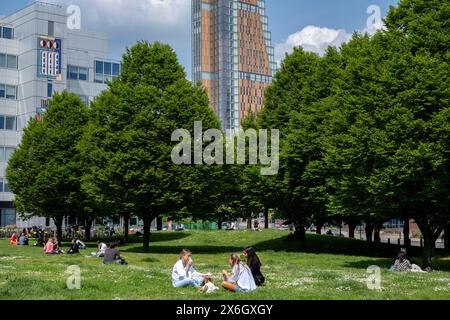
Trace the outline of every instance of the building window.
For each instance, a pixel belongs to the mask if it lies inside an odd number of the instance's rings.
[[[16,213],[15,209],[7,208],[1,208],[0,211],[0,226],[4,227],[5,226],[15,225],[16,223]]]
[[[15,131],[16,129],[16,117],[14,116],[10,116],[0,115],[0,130],[6,130]]]
[[[7,180],[4,178],[0,178],[0,192],[7,193],[11,192],[9,188]]]
[[[94,81],[98,83],[106,83],[111,80],[118,77],[120,73],[120,64],[118,63],[100,61],[96,60],[95,63],[95,76]]]
[[[6,39],[13,39],[13,35],[14,33],[12,28],[6,27],[0,27],[0,37]]]
[[[52,21],[48,21],[48,36],[54,36],[54,22]]]
[[[11,55],[7,55],[7,66],[5,67],[13,69],[17,69],[17,56]]]
[[[89,72],[88,68],[80,67],[69,65],[68,68],[68,76],[67,74],[68,79],[75,80],[89,81],[88,80],[88,76]]]
[[[17,87],[15,86],[0,84],[0,98],[4,98],[8,99],[15,100],[17,95]]]
[[[81,67],[77,70],[79,70],[78,77],[79,80],[87,81],[88,79],[88,69],[86,68],[81,68]]]
[[[16,117],[12,116],[5,116],[5,128],[6,130],[15,131],[16,129]]]
[[[0,161],[4,162],[8,162],[15,150],[15,148],[11,147],[6,147],[0,146]]]
[[[0,68],[4,68],[17,69],[17,56],[13,55],[4,54],[0,53]]]
[[[68,68],[68,78],[74,80],[78,80],[78,67],[72,66],[69,65]]]
[[[53,89],[52,85],[52,81],[48,81],[47,86],[47,97],[51,98],[52,97]]]

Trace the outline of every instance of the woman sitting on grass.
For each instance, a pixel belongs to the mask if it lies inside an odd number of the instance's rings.
[[[230,291],[235,292],[250,292],[256,290],[257,288],[256,284],[251,271],[249,267],[243,263],[242,263],[238,254],[232,254],[229,260],[229,263],[232,268],[232,272],[231,274],[224,270],[222,274],[224,278],[224,282],[222,283],[222,287]]]
[[[27,235],[24,233],[23,232],[19,238],[19,243],[20,245],[24,245],[27,246],[29,242]]]
[[[107,248],[106,244],[99,240],[97,242],[98,251],[97,252],[93,252],[92,251],[91,256],[96,257],[104,257],[105,253],[105,252]]]
[[[52,238],[53,246],[53,250],[54,250],[56,254],[64,254],[64,251],[59,248],[59,241],[57,237],[56,236]]]
[[[251,247],[246,247],[248,248],[245,248],[243,253],[244,255],[247,259],[247,265],[250,269],[252,273],[255,282],[257,286],[261,286],[265,283],[265,278],[261,272],[260,269],[262,265],[258,256],[256,253],[255,249]]]
[[[18,241],[16,233],[13,233],[11,237],[10,238],[10,245],[18,246],[16,245],[18,245]]]
[[[211,277],[211,274],[202,274],[197,272],[193,266],[192,254],[191,250],[183,249],[180,254],[179,260],[174,266],[172,272],[172,281],[173,287],[177,288],[182,287],[201,287],[204,283],[205,277]]]
[[[407,257],[406,251],[402,250],[398,255],[397,259],[395,260],[394,264],[391,268],[392,271],[409,272],[419,272],[423,273],[427,271],[423,271],[420,267],[416,265],[411,263]]]
[[[45,244],[44,248],[44,252],[47,254],[56,254],[56,252],[54,250],[54,244],[52,240],[53,239],[49,239],[47,243]]]

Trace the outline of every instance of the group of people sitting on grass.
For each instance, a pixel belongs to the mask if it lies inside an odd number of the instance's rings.
[[[10,244],[15,246],[20,245],[28,245],[29,240],[27,234],[24,232],[23,231],[19,237],[18,237],[16,233],[13,233],[11,237],[10,238]]]
[[[221,286],[227,290],[234,292],[250,292],[255,290],[264,284],[265,279],[260,269],[262,265],[258,256],[253,248],[249,247],[244,249],[243,255],[246,257],[246,264],[241,261],[239,254],[232,254],[228,262],[233,271],[229,272],[223,269],[222,274],[223,281]],[[219,291],[219,289],[214,283],[213,273],[208,273],[204,274],[197,272],[193,265],[192,252],[184,248],[180,254],[180,258],[174,266],[172,272],[172,284],[175,288],[186,287],[197,287],[202,292],[210,293]]]

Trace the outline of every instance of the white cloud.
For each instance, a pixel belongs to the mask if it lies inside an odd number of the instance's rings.
[[[284,59],[286,53],[292,53],[294,47],[302,47],[304,50],[322,55],[324,54],[329,46],[338,48],[343,44],[351,40],[352,34],[343,29],[334,29],[310,25],[297,32],[289,36],[285,42],[277,44],[275,47],[275,57],[278,64]],[[384,22],[379,24],[370,26],[371,27],[358,31],[362,33],[367,33],[372,36],[378,29],[385,29]]]
[[[276,60],[281,61],[284,57],[285,53],[291,53],[294,47],[302,47],[307,51],[313,52],[321,55],[325,53],[326,49],[330,46],[334,46],[339,47],[341,44],[350,40],[351,35],[344,30],[343,29],[339,30],[319,27],[310,25],[295,33],[290,35],[285,42],[276,45],[275,50]]]

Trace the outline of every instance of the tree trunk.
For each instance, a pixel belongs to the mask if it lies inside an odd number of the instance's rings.
[[[374,230],[374,243],[379,244],[381,243],[380,228],[381,227],[375,227]]]
[[[90,241],[91,239],[91,231],[93,220],[91,219],[86,218],[84,222],[85,236],[86,241]]]
[[[157,219],[157,229],[158,231],[162,231],[163,229],[163,218],[162,216],[158,216]]]
[[[433,230],[433,227],[428,224],[428,222],[420,222],[416,221],[419,227],[422,234],[424,243],[423,254],[423,258],[422,269],[432,268],[431,260],[435,253],[435,243],[442,231],[444,227],[440,229]]]
[[[265,207],[264,210],[264,223],[265,223],[264,227],[265,229],[269,229],[269,211],[268,207]]]
[[[355,230],[357,226],[355,223],[350,223],[348,224],[349,230],[349,238],[355,238]]]
[[[247,219],[247,228],[248,230],[252,230],[252,219],[251,217]]]
[[[366,242],[368,246],[371,246],[372,242],[372,238],[374,229],[373,225],[370,223],[366,223],[365,229],[366,237]]]
[[[423,235],[424,237],[423,259],[422,268],[424,269],[431,268],[431,260],[433,255],[434,247],[435,245],[431,235],[427,234],[427,236]]]
[[[130,213],[125,213],[123,214],[124,226],[124,242],[127,243],[128,243],[129,239],[129,227]]]
[[[316,222],[316,234],[318,235],[322,235],[322,230],[324,223],[320,222]]]
[[[404,246],[405,248],[409,248],[411,245],[410,232],[410,228],[409,219],[405,219],[404,222],[403,234],[404,238]]]
[[[445,250],[449,251],[450,249],[450,224],[449,224],[445,227],[444,232],[444,244]]]
[[[222,230],[223,228],[223,220],[220,218],[219,218],[217,223],[218,227],[218,230]]]
[[[62,240],[62,237],[63,233],[62,226],[64,218],[65,217],[56,217],[58,218],[53,218],[55,225],[57,229],[56,233],[58,240],[58,244],[59,246]]]
[[[143,217],[143,248],[144,252],[149,252],[150,250],[149,243],[150,245],[150,234],[151,222],[152,220],[150,215],[149,214],[145,214]]]
[[[300,241],[300,249],[304,250],[305,248],[306,250],[306,236],[305,227],[302,225],[295,224],[295,230],[294,234],[296,238]]]

